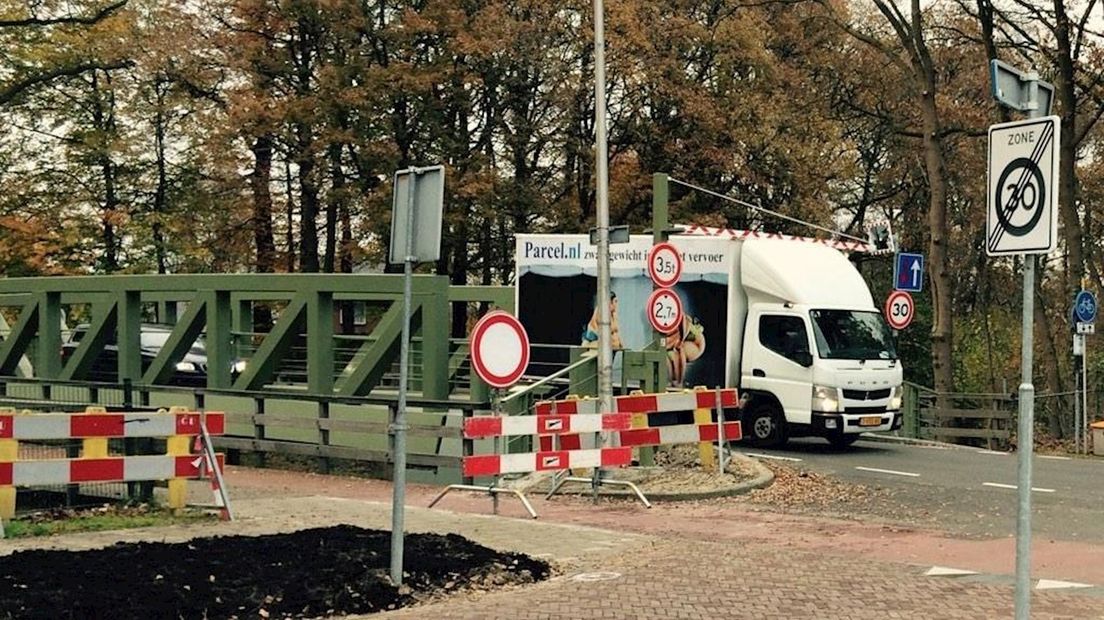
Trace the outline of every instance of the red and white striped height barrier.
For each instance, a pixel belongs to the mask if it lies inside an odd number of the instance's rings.
[[[716,443],[719,438],[718,426],[714,424],[701,425],[691,424],[626,430],[619,432],[620,446],[638,447],[698,443]],[[738,441],[742,439],[742,426],[740,422],[734,421],[724,423],[725,441]]]
[[[210,434],[219,436],[225,432],[225,417],[223,413],[217,412],[202,414],[195,412],[148,412],[144,413],[88,413],[80,414],[58,413],[0,414],[0,439],[31,440],[81,439],[90,438],[163,437],[176,435],[199,436],[201,414]]]
[[[56,459],[0,463],[0,486],[22,487],[88,483],[130,482],[173,479],[178,478],[198,478],[204,462],[204,455],[171,456],[165,455],[134,456],[82,459]],[[220,469],[224,463],[223,455],[217,455]]]
[[[493,476],[511,473],[525,473],[537,471],[555,471],[578,468],[615,467],[631,465],[632,447],[609,448],[565,451],[549,451],[513,454],[466,456],[463,460],[463,476],[468,477],[478,477]]]
[[[504,416],[479,416],[465,419],[463,430],[466,438],[475,439],[499,436],[540,435],[558,435],[562,434],[627,430],[631,425],[631,414],[621,414]]]
[[[647,413],[701,409],[710,409],[715,408],[718,390],[693,391],[652,394],[636,394],[614,397],[614,413]],[[599,399],[589,398],[539,402],[534,409],[537,415],[562,415],[595,414],[600,413]],[[721,408],[734,408],[739,406],[739,396],[736,388],[720,389]]]

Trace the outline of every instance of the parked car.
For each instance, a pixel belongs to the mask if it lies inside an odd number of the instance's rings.
[[[174,373],[166,384],[194,387],[206,387],[208,362],[204,338],[201,334],[177,364]],[[96,356],[83,379],[98,382],[117,382],[118,348],[115,332],[108,335],[103,348]],[[143,372],[148,369],[170,337],[174,326],[149,323],[142,323],[140,334],[140,348]],[[89,324],[80,324],[75,327],[62,347],[62,359],[64,365],[73,356],[79,344],[87,334],[89,329]],[[245,367],[245,360],[234,360],[232,375],[237,376]]]

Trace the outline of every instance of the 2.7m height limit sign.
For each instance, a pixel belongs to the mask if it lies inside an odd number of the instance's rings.
[[[1055,249],[1057,241],[1060,122],[1057,116],[1045,117],[994,125],[989,128],[989,151],[986,250],[989,255],[1028,254],[1049,253]]]

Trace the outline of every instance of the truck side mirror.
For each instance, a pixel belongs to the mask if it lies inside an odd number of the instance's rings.
[[[813,357],[811,353],[807,351],[802,351],[793,353],[792,359],[800,365],[807,368],[813,366]]]

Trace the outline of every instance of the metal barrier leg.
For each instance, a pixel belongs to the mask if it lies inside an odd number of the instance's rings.
[[[497,495],[503,493],[511,494],[517,497],[521,502],[526,510],[534,520],[539,517],[527,497],[517,489],[500,488],[492,486],[484,486],[457,484],[448,486],[439,493],[430,503],[427,507],[432,508],[451,491],[456,490],[476,491],[489,493],[495,501],[495,509],[497,512]]]
[[[597,481],[599,485],[618,486],[627,487],[631,489],[637,497],[647,508],[651,508],[652,505],[636,484],[628,481],[623,481],[601,478]],[[594,483],[593,478],[566,476],[558,481],[545,498],[549,500],[566,482],[576,482],[590,484]]]

